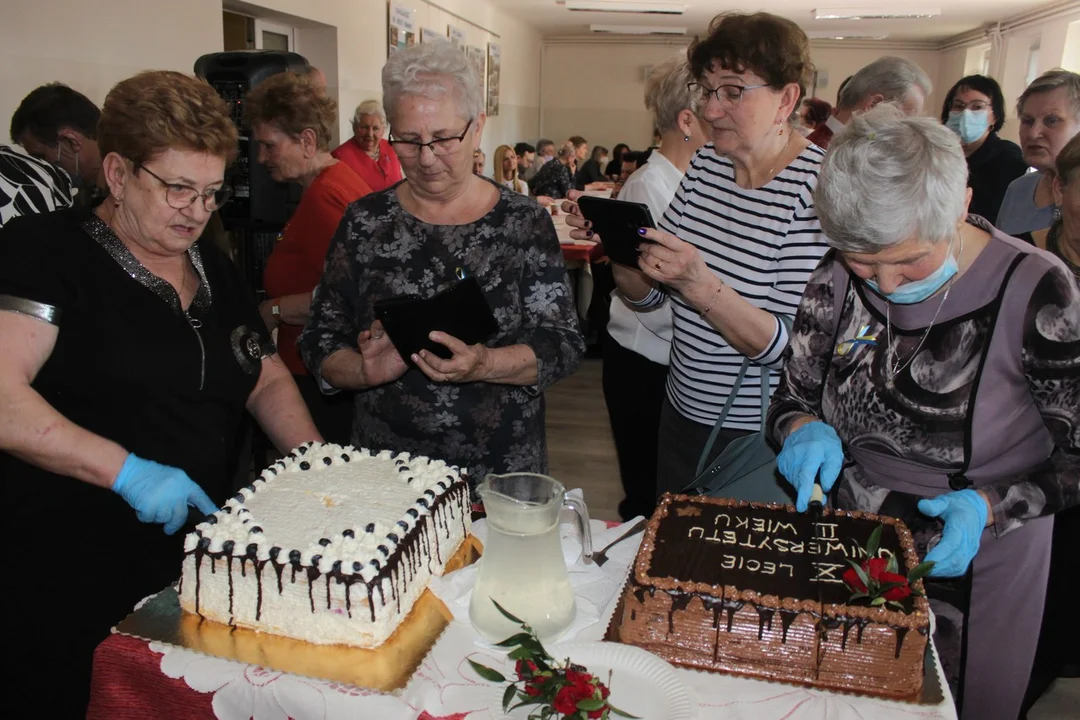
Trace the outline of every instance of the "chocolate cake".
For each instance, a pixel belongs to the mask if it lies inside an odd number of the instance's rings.
[[[896,557],[901,575],[919,564],[910,533],[900,520],[863,513],[826,510],[817,522],[789,507],[667,494],[649,522],[616,618],[619,641],[644,648],[676,665],[911,700],[920,694],[929,623],[929,605],[924,597],[912,595],[898,601],[902,609],[869,606],[867,601],[849,602],[853,592],[841,579],[851,560],[861,564],[866,558],[864,547],[876,528],[883,527],[878,558]],[[912,585],[921,592],[921,580]]]

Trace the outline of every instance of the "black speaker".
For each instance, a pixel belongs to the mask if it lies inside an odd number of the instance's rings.
[[[230,170],[228,180],[234,190],[233,199],[218,211],[228,229],[244,229],[250,232],[269,232],[282,229],[299,201],[301,189],[297,184],[275,182],[257,161],[258,149],[249,129],[243,123],[244,98],[250,90],[271,76],[286,71],[303,72],[310,68],[307,60],[299,54],[282,51],[231,51],[202,55],[195,63],[194,72],[208,82],[230,106],[232,118],[240,134],[238,158]],[[261,277],[254,281],[255,287],[261,287]]]

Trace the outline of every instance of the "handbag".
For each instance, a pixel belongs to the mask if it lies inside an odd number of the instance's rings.
[[[756,432],[732,441],[712,462],[707,464],[711,450],[740,389],[750,362],[748,357],[743,363],[730,393],[714,425],[697,464],[695,479],[683,489],[683,493],[753,502],[791,504],[795,501],[795,490],[777,469],[775,453],[766,440],[765,426],[770,397],[769,370],[762,367],[761,382],[761,428]],[[791,334],[791,320],[786,316],[778,316]]]

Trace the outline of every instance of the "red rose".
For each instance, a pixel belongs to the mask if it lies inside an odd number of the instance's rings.
[[[583,687],[592,683],[593,677],[589,674],[571,669],[567,669],[565,674],[567,679],[572,685]]]
[[[883,593],[883,597],[887,600],[892,601],[899,601],[911,595],[911,590],[906,577],[894,573],[882,572],[880,579],[881,584],[900,583],[900,585],[892,588]]]
[[[597,683],[598,686],[601,692],[601,698],[606,700],[610,696],[610,692],[607,686],[602,683]]]
[[[892,588],[881,595],[887,600],[898,601],[910,596],[911,592],[906,577],[887,571],[888,561],[882,558],[874,558],[863,563],[862,568],[868,577],[883,585],[893,583],[903,583],[899,586]],[[859,592],[867,592],[866,588],[855,569],[849,567],[843,574],[842,579],[850,587]]]
[[[573,714],[577,712],[577,702],[581,699],[575,687],[567,685],[561,688],[556,695],[553,705],[556,712],[565,715]]]
[[[543,691],[540,686],[542,681],[538,682],[526,683],[523,688],[526,695],[530,697],[537,697],[543,694]]]
[[[527,679],[533,676],[538,670],[538,666],[533,661],[517,660],[515,667],[516,674],[519,679]]]

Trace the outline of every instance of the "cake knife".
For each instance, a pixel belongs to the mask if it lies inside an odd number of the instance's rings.
[[[812,491],[808,506],[808,513],[810,518],[813,523],[818,523],[821,518],[825,501],[824,493],[820,484],[815,482]]]

